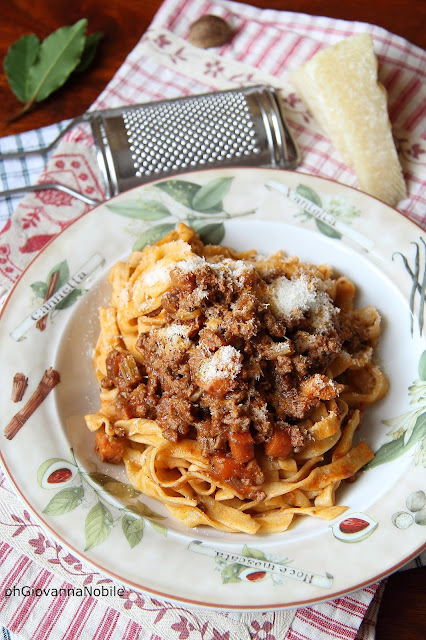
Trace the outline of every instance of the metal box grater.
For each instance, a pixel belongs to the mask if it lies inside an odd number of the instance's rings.
[[[235,166],[260,166],[292,169],[299,163],[300,159],[298,148],[286,123],[280,98],[273,87],[260,85],[250,87],[210,93],[99,111],[88,112],[73,120],[55,140],[46,148],[1,155],[2,160],[50,151],[62,136],[78,123],[90,123],[96,148],[96,157],[104,181],[105,199],[141,184],[160,178],[194,170]],[[43,189],[60,189],[90,204],[99,204],[97,201],[58,183],[43,183],[1,192],[0,196]]]
[[[97,150],[97,159],[102,172],[109,197],[142,183],[158,178],[198,169],[234,166],[265,166],[285,168],[293,168],[299,161],[299,153],[285,121],[281,104],[276,90],[262,85],[246,88],[198,95],[123,108],[114,113],[109,111],[95,115],[90,121]]]

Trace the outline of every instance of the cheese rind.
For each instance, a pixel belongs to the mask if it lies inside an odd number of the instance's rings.
[[[368,34],[362,34],[348,38],[322,50],[301,67],[290,74],[289,78],[334,146],[340,153],[345,163],[354,168],[361,189],[393,206],[406,197],[406,188],[393,137],[388,112],[386,91],[378,79],[378,64],[374,49],[373,38]]]

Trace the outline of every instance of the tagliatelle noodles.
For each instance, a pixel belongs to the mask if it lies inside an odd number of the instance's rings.
[[[259,258],[254,251],[239,253],[229,248],[203,244],[193,230],[182,224],[157,244],[132,253],[128,261],[117,263],[110,271],[112,293],[110,305],[100,309],[101,329],[94,356],[96,377],[101,386],[99,411],[84,417],[91,432],[101,430],[110,441],[120,440],[123,450],[123,460],[130,483],[144,494],[161,502],[175,518],[188,527],[205,525],[229,532],[266,533],[286,530],[296,515],[306,515],[332,520],[343,513],[347,507],[336,504],[335,494],[343,480],[353,477],[374,455],[363,439],[355,444],[354,437],[361,424],[364,408],[380,399],[387,392],[388,382],[382,370],[372,362],[375,344],[380,335],[380,316],[374,308],[354,309],[355,287],[348,278],[333,276],[331,267],[302,264],[297,258],[287,258],[281,252],[265,258]],[[256,447],[256,460],[262,471],[263,481],[256,496],[250,496],[243,485],[215,473],[211,459],[198,439],[189,433],[173,441],[167,438],[157,420],[124,416],[119,387],[103,388],[102,383],[108,376],[107,357],[113,351],[130,353],[141,369],[145,364],[138,346],[140,337],[167,330],[173,326],[170,313],[163,306],[163,297],[171,287],[170,272],[185,261],[190,272],[193,261],[201,260],[210,265],[231,265],[233,270],[247,264],[261,277],[275,270],[290,282],[298,281],[300,289],[312,280],[319,283],[324,294],[312,293],[316,300],[330,299],[339,312],[339,318],[350,317],[350,321],[362,328],[363,342],[361,351],[352,353],[342,348],[327,364],[323,375],[341,391],[332,397],[317,398],[307,416],[297,422],[297,428],[306,435],[304,447],[296,447],[285,457],[267,456],[261,445]],[[199,318],[200,309],[177,311],[178,329]],[[182,348],[182,341],[192,350],[191,339],[175,330],[172,343]],[[278,278],[265,287],[278,297]],[[191,400],[196,404],[206,391],[198,387]],[[306,376],[306,393],[315,393],[309,387],[318,379]],[[280,354],[285,352],[285,342],[279,341]],[[318,313],[326,317],[328,307]],[[309,297],[305,296],[303,314]]]

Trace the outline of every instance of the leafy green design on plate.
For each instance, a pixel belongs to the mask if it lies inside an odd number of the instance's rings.
[[[114,213],[130,218],[150,221],[163,219],[172,215],[169,210],[162,202],[152,200],[130,200],[116,204],[106,204],[107,209]]]
[[[85,519],[85,551],[89,550],[103,542],[109,535],[113,527],[121,520],[121,528],[131,548],[135,547],[142,539],[146,521],[159,534],[167,536],[167,528],[158,521],[165,518],[152,510],[139,499],[141,493],[131,485],[101,472],[95,471],[87,473],[80,469],[71,448],[71,462],[61,458],[51,458],[43,462],[39,467],[37,473],[37,481],[42,488],[50,488],[43,481],[47,473],[63,467],[75,470],[74,476],[65,480],[67,486],[61,489],[54,495],[42,513],[51,516],[59,516],[80,507],[87,508],[95,501]]]
[[[175,223],[162,223],[164,224],[157,225],[150,228],[142,234],[134,244],[132,249],[135,251],[141,251],[145,246],[154,244],[160,240],[171,231],[175,227]]]
[[[228,176],[211,180],[203,185],[191,181],[179,179],[166,179],[147,188],[147,192],[142,190],[138,199],[121,200],[116,204],[107,204],[106,208],[113,213],[136,220],[141,221],[145,226],[143,233],[139,235],[133,246],[133,251],[141,251],[145,246],[155,244],[171,231],[179,222],[183,222],[195,229],[205,244],[218,244],[222,241],[225,234],[225,229],[222,220],[254,214],[255,210],[229,214],[224,207],[224,200],[231,188],[235,176]],[[151,223],[168,218],[170,221],[159,224]],[[152,195],[158,194],[159,199],[155,199]]]
[[[178,203],[189,209],[193,209],[192,202],[194,196],[200,188],[200,185],[189,181],[176,179],[167,179],[155,185],[157,189],[161,190],[167,194]]]
[[[420,335],[422,335],[425,315],[426,283],[426,244],[423,238],[419,237],[419,242],[413,242],[415,249],[412,267],[406,255],[400,252],[395,252],[392,257],[393,261],[397,255],[402,259],[404,266],[410,277],[412,282],[409,300],[411,315],[411,333],[413,336],[414,330],[414,320],[417,314],[418,328]],[[416,303],[418,299],[417,310],[416,314]]]
[[[360,211],[353,206],[348,204],[344,199],[336,197],[331,198],[324,204],[317,192],[309,186],[303,184],[299,184],[296,189],[299,194],[313,203],[347,224],[351,224],[353,219],[360,216]],[[315,225],[320,232],[330,238],[340,239],[343,235],[319,219],[314,218]],[[301,212],[294,215],[299,218],[303,224],[314,217],[306,209]]]
[[[387,441],[377,451],[374,458],[366,465],[365,469],[369,469],[394,460],[416,446],[415,457],[416,464],[420,463],[426,467],[426,352],[425,350],[420,357],[418,368],[419,377],[409,388],[410,404],[415,406],[409,411],[394,418],[381,421],[391,429],[387,435]]]
[[[137,502],[128,505],[128,510],[137,515],[144,517],[151,518],[164,519],[164,517],[152,510],[145,504],[138,500]]]
[[[230,188],[233,178],[229,177],[227,178],[219,178],[211,181],[198,189],[198,190],[194,195],[192,201],[192,208],[197,211],[206,213],[209,212],[214,212],[217,210],[223,210],[223,199],[227,194]]]
[[[225,228],[223,223],[205,223],[205,221],[199,221],[195,220],[191,225],[194,229],[200,236],[201,240],[206,244],[220,244],[224,237],[225,233]]]
[[[104,541],[108,537],[113,525],[113,518],[111,513],[101,501],[98,501],[88,514],[85,521],[85,533],[86,543],[85,552]]]
[[[98,484],[107,492],[116,498],[123,499],[127,498],[130,499],[138,496],[142,493],[136,489],[131,485],[120,481],[105,474],[98,472],[93,472],[88,474],[91,480]]]
[[[141,540],[143,536],[144,522],[142,518],[136,517],[126,514],[122,518],[122,529],[131,548],[137,545]]]
[[[202,186],[192,182],[178,179],[166,180],[155,185],[159,189],[165,192],[175,200],[186,207],[197,212],[215,214],[223,211],[223,199],[229,191],[233,178],[230,177],[214,179]]]
[[[227,584],[241,582],[242,580],[241,576],[242,572],[247,570],[248,566],[235,562],[229,562],[221,558],[216,558],[216,562],[221,573],[222,583]],[[291,564],[291,561],[287,558],[284,559],[266,555],[263,551],[244,545],[244,546],[240,554],[246,557],[266,562],[272,562],[276,565],[283,565],[283,566]],[[281,585],[285,583],[285,579],[280,575],[265,571],[265,576],[271,579],[275,585]],[[257,573],[257,569],[253,569],[252,573]]]
[[[84,496],[84,491],[81,485],[76,487],[66,487],[55,494],[43,511],[43,513],[51,516],[55,516],[70,512],[80,505]]]
[[[51,295],[53,295],[70,279],[70,271],[66,259],[50,269],[45,281],[36,281],[30,285],[31,288],[36,297],[42,301],[46,298],[48,291],[51,279],[57,272],[58,276]],[[80,288],[75,288],[58,303],[56,304],[54,309],[50,313],[50,318],[57,313],[55,312],[66,309],[73,305],[84,293],[84,290]]]

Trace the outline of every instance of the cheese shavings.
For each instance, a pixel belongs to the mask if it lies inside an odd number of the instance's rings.
[[[314,326],[319,330],[323,330],[329,327],[338,310],[333,304],[328,294],[320,289],[320,280],[316,278],[309,278],[303,274],[295,279],[289,279],[284,276],[279,277],[269,285],[267,294],[268,300],[275,312],[281,316],[289,323],[293,322],[308,314],[311,316]]]
[[[215,353],[202,364],[198,375],[201,388],[210,392],[219,390],[216,388],[224,384],[227,385],[237,377],[242,367],[242,354],[232,346],[228,345],[219,348]]]

